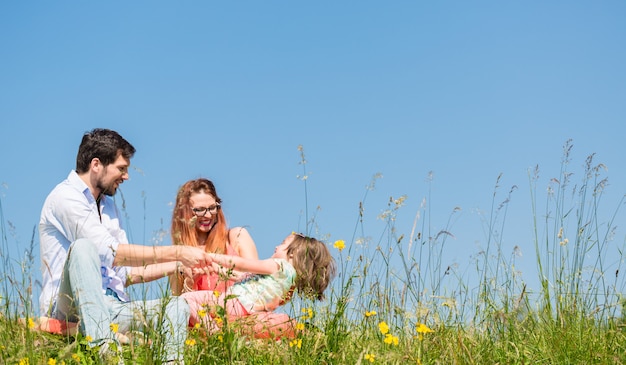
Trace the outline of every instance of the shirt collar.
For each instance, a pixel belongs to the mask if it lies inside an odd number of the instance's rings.
[[[86,183],[82,180],[75,170],[72,170],[69,174],[67,179],[71,186],[82,192],[89,202],[94,202],[96,201],[94,197]]]

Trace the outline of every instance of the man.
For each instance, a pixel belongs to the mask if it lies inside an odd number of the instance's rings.
[[[187,246],[172,246],[152,247],[130,244],[121,225],[119,213],[112,198],[120,185],[129,178],[128,169],[136,149],[114,130],[95,129],[84,134],[78,151],[75,170],[49,194],[43,206],[39,225],[43,283],[40,304],[41,314],[62,320],[80,322],[79,329],[91,342],[92,346],[101,346],[100,351],[103,355],[121,358],[116,350],[115,332],[141,328],[144,323],[171,332],[162,334],[165,342],[161,361],[182,364],[189,310],[186,302],[178,297],[138,302],[130,301],[124,286],[140,281],[149,281],[177,272],[183,267],[207,267],[206,254],[201,248]]]

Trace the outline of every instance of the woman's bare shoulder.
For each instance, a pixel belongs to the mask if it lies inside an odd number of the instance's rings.
[[[242,257],[254,259],[258,259],[258,252],[255,243],[247,229],[244,227],[234,227],[229,230],[229,243],[234,250]]]
[[[245,227],[233,227],[229,229],[229,238],[230,242],[234,244],[235,242],[239,240],[243,237],[249,237],[250,235],[248,231]]]

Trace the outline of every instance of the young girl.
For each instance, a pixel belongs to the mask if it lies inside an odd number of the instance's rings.
[[[278,246],[270,259],[260,260],[245,259],[241,257],[217,254],[209,254],[212,262],[224,269],[252,273],[249,277],[232,285],[227,291],[216,296],[213,291],[200,291],[188,292],[181,295],[189,303],[191,315],[190,320],[191,325],[201,322],[201,310],[206,308],[211,313],[215,313],[214,306],[224,306],[228,315],[241,317],[271,311],[289,300],[294,290],[298,291],[301,295],[319,300],[324,298],[323,293],[334,276],[336,270],[334,260],[325,244],[315,239],[296,234],[291,234]]]

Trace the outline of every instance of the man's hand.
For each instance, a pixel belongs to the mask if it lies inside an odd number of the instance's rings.
[[[207,267],[210,262],[208,255],[204,250],[198,247],[188,246],[177,246],[177,260],[181,262],[185,266],[189,268],[202,268]]]

